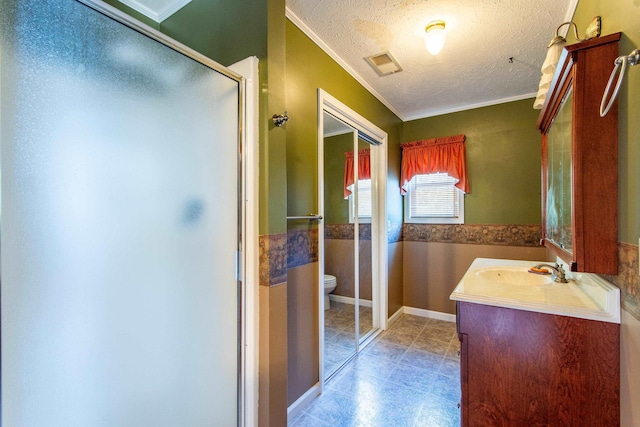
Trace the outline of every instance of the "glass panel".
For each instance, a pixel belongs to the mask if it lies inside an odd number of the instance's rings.
[[[325,279],[330,281],[325,286],[333,287],[331,276],[335,278],[335,288],[324,299],[324,351],[323,358],[325,379],[331,376],[356,352],[355,331],[355,308],[353,302],[355,297],[354,288],[355,275],[354,240],[354,224],[350,222],[350,205],[354,205],[353,201],[344,197],[345,175],[345,153],[353,150],[355,133],[354,129],[324,112],[324,225],[325,229],[324,248],[324,267]]]
[[[360,223],[359,228],[359,263],[358,267],[359,271],[359,297],[358,301],[359,319],[359,337],[362,337],[373,329],[372,302],[372,274],[373,270],[372,255],[371,223]],[[362,139],[358,137],[358,150],[370,149],[370,145]],[[369,188],[371,188],[371,179],[369,179]],[[371,207],[371,202],[367,204]]]
[[[2,422],[12,426],[139,426],[218,425],[237,425],[238,296],[233,256],[238,244],[237,180],[238,83],[74,1],[3,0],[1,4],[2,28],[1,124],[2,134]]]
[[[570,87],[560,106],[548,133],[547,199],[546,204],[546,236],[559,246],[570,252],[572,251],[572,237],[571,170],[572,92]]]

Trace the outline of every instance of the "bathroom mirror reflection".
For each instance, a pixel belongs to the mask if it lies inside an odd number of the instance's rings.
[[[546,202],[546,218],[545,225],[547,238],[568,252],[573,253],[572,216],[572,194],[571,159],[572,109],[572,90],[569,88],[550,127],[548,134],[547,160],[548,164],[546,180],[547,189]]]
[[[324,224],[325,230],[324,249],[324,283],[325,287],[324,310],[324,375],[327,379],[352,356],[356,353],[356,336],[355,332],[356,322],[354,298],[354,279],[355,265],[354,250],[355,224],[350,220],[355,198],[353,183],[345,192],[345,173],[354,181],[356,169],[345,172],[345,167],[347,160],[345,153],[353,152],[354,143],[357,133],[355,129],[324,112]],[[351,191],[351,195],[344,199],[347,191]]]
[[[373,272],[372,255],[372,234],[371,222],[373,206],[373,201],[370,159],[370,144],[358,136],[359,169],[358,190],[358,204],[359,234],[358,245],[359,249],[358,278],[359,285],[358,306],[358,339],[362,341],[373,329],[372,304],[372,276]]]
[[[373,312],[376,305],[373,288],[374,282],[372,232],[372,219],[376,213],[374,208],[376,196],[372,189],[371,144],[365,140],[367,135],[325,111],[323,117],[323,166],[324,188],[323,194],[324,208],[324,284],[325,288],[324,309],[324,351],[323,356],[324,376],[326,380],[359,351],[360,346],[376,329]]]

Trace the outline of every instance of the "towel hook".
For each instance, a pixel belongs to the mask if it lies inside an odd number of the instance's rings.
[[[600,117],[606,116],[616,99],[626,71],[627,65],[636,66],[640,61],[640,50],[635,48],[629,55],[616,58],[614,62],[614,68],[611,74],[603,95],[600,107]],[[611,87],[616,74],[619,74],[613,91],[610,95]],[[608,103],[605,102],[608,95],[610,96]]]
[[[289,117],[286,110],[285,110],[284,114],[274,114],[272,117],[274,124],[276,127],[280,127],[284,125],[289,119]]]

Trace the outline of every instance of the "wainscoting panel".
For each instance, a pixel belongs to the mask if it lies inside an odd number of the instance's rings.
[[[455,302],[449,300],[449,296],[475,258],[493,258],[535,260],[546,260],[546,252],[544,247],[509,246],[405,241],[403,253],[403,305],[423,309],[454,314],[456,307]]]
[[[349,297],[354,297],[354,240],[330,239],[325,239],[325,274],[335,275],[337,282],[337,287],[332,294]],[[371,291],[372,281],[371,240],[360,241],[360,297],[366,299],[371,299]]]
[[[319,304],[318,297],[318,263],[316,262],[297,267],[288,269],[287,289],[288,359],[288,405],[292,404],[319,381],[319,329],[318,320],[319,316],[318,309]]]
[[[403,306],[403,248],[404,242],[398,242],[396,243],[389,243],[388,248],[388,316],[392,316],[396,312]]]

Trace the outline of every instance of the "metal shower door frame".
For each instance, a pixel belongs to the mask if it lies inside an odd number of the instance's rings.
[[[245,389],[247,356],[245,343],[246,339],[246,275],[247,263],[253,262],[245,258],[246,252],[242,250],[246,239],[246,216],[254,214],[245,212],[243,202],[246,189],[243,184],[245,172],[243,162],[243,144],[245,140],[244,127],[246,110],[245,99],[245,79],[241,75],[147,25],[135,19],[114,7],[100,0],[75,0],[147,37],[148,37],[234,81],[238,83],[238,119],[237,142],[238,154],[237,175],[237,201],[238,223],[236,276],[237,280],[238,300],[237,304],[238,314],[237,364],[238,368],[237,387],[237,414],[238,426],[252,425],[253,417],[247,414],[253,409],[247,407]]]

